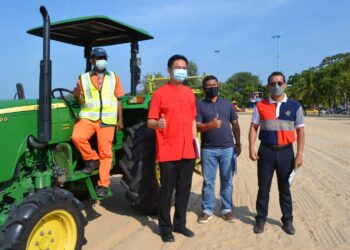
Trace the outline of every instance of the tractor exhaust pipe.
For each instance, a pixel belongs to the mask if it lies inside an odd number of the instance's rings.
[[[50,19],[47,11],[45,7],[41,5],[40,10],[43,20],[43,60],[40,61],[39,100],[38,133],[39,133],[38,138],[40,143],[44,143],[47,144],[51,139],[51,78],[52,74],[51,71],[50,48]]]
[[[139,51],[139,46],[137,41],[132,41],[131,44],[131,56],[130,60],[131,86],[131,96],[135,96],[136,95],[136,91],[137,85],[140,81],[140,77],[141,71],[140,66],[140,62],[138,62],[137,55]]]
[[[47,11],[45,7],[41,5],[40,12],[43,18],[43,60],[40,61],[40,68],[39,91],[39,101],[38,124],[38,141],[32,135],[28,137],[28,144],[33,148],[39,149],[44,148],[51,139],[51,72],[50,49],[50,19]]]

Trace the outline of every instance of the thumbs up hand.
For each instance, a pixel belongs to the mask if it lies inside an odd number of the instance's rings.
[[[211,122],[211,127],[214,128],[220,128],[222,123],[222,120],[219,119],[219,115],[217,114]]]
[[[161,128],[166,128],[166,121],[163,113],[162,113],[158,123],[158,127]]]

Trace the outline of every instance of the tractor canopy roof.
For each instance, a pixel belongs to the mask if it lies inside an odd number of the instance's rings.
[[[105,16],[89,16],[87,17],[83,17],[65,20],[51,23],[50,27],[51,31],[50,33],[51,39],[62,42],[85,47],[90,47],[103,46],[127,43],[134,41],[140,41],[154,38],[146,31],[112,19]],[[29,30],[26,33],[42,37],[43,35],[43,25]]]

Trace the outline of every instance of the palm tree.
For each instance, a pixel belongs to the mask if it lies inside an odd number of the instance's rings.
[[[316,80],[317,78],[317,72],[315,68],[311,68],[309,69],[304,71],[300,74],[293,75],[292,78],[289,82],[289,84],[293,84],[292,85],[290,92],[292,98],[301,101],[304,105],[311,106],[315,106],[320,104],[320,90],[319,85]]]

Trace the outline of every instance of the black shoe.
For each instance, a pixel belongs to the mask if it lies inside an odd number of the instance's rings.
[[[188,229],[189,228],[183,227],[185,228],[174,228],[174,232],[182,234],[187,237],[194,237],[195,233]]]
[[[263,221],[256,221],[256,224],[255,224],[253,229],[254,233],[259,234],[259,233],[263,233],[264,231],[265,222]]]
[[[103,186],[96,186],[95,189],[97,196],[102,197],[106,197],[108,192],[108,188]]]
[[[295,229],[292,223],[292,221],[288,221],[284,222],[282,227],[284,231],[288,234],[293,235],[295,234]]]
[[[161,233],[161,238],[163,242],[174,242],[175,240],[173,234],[170,232],[166,232],[168,233]]]
[[[90,161],[85,161],[84,164],[85,167],[81,170],[83,173],[90,174],[96,169],[99,167],[99,160],[88,160]]]

